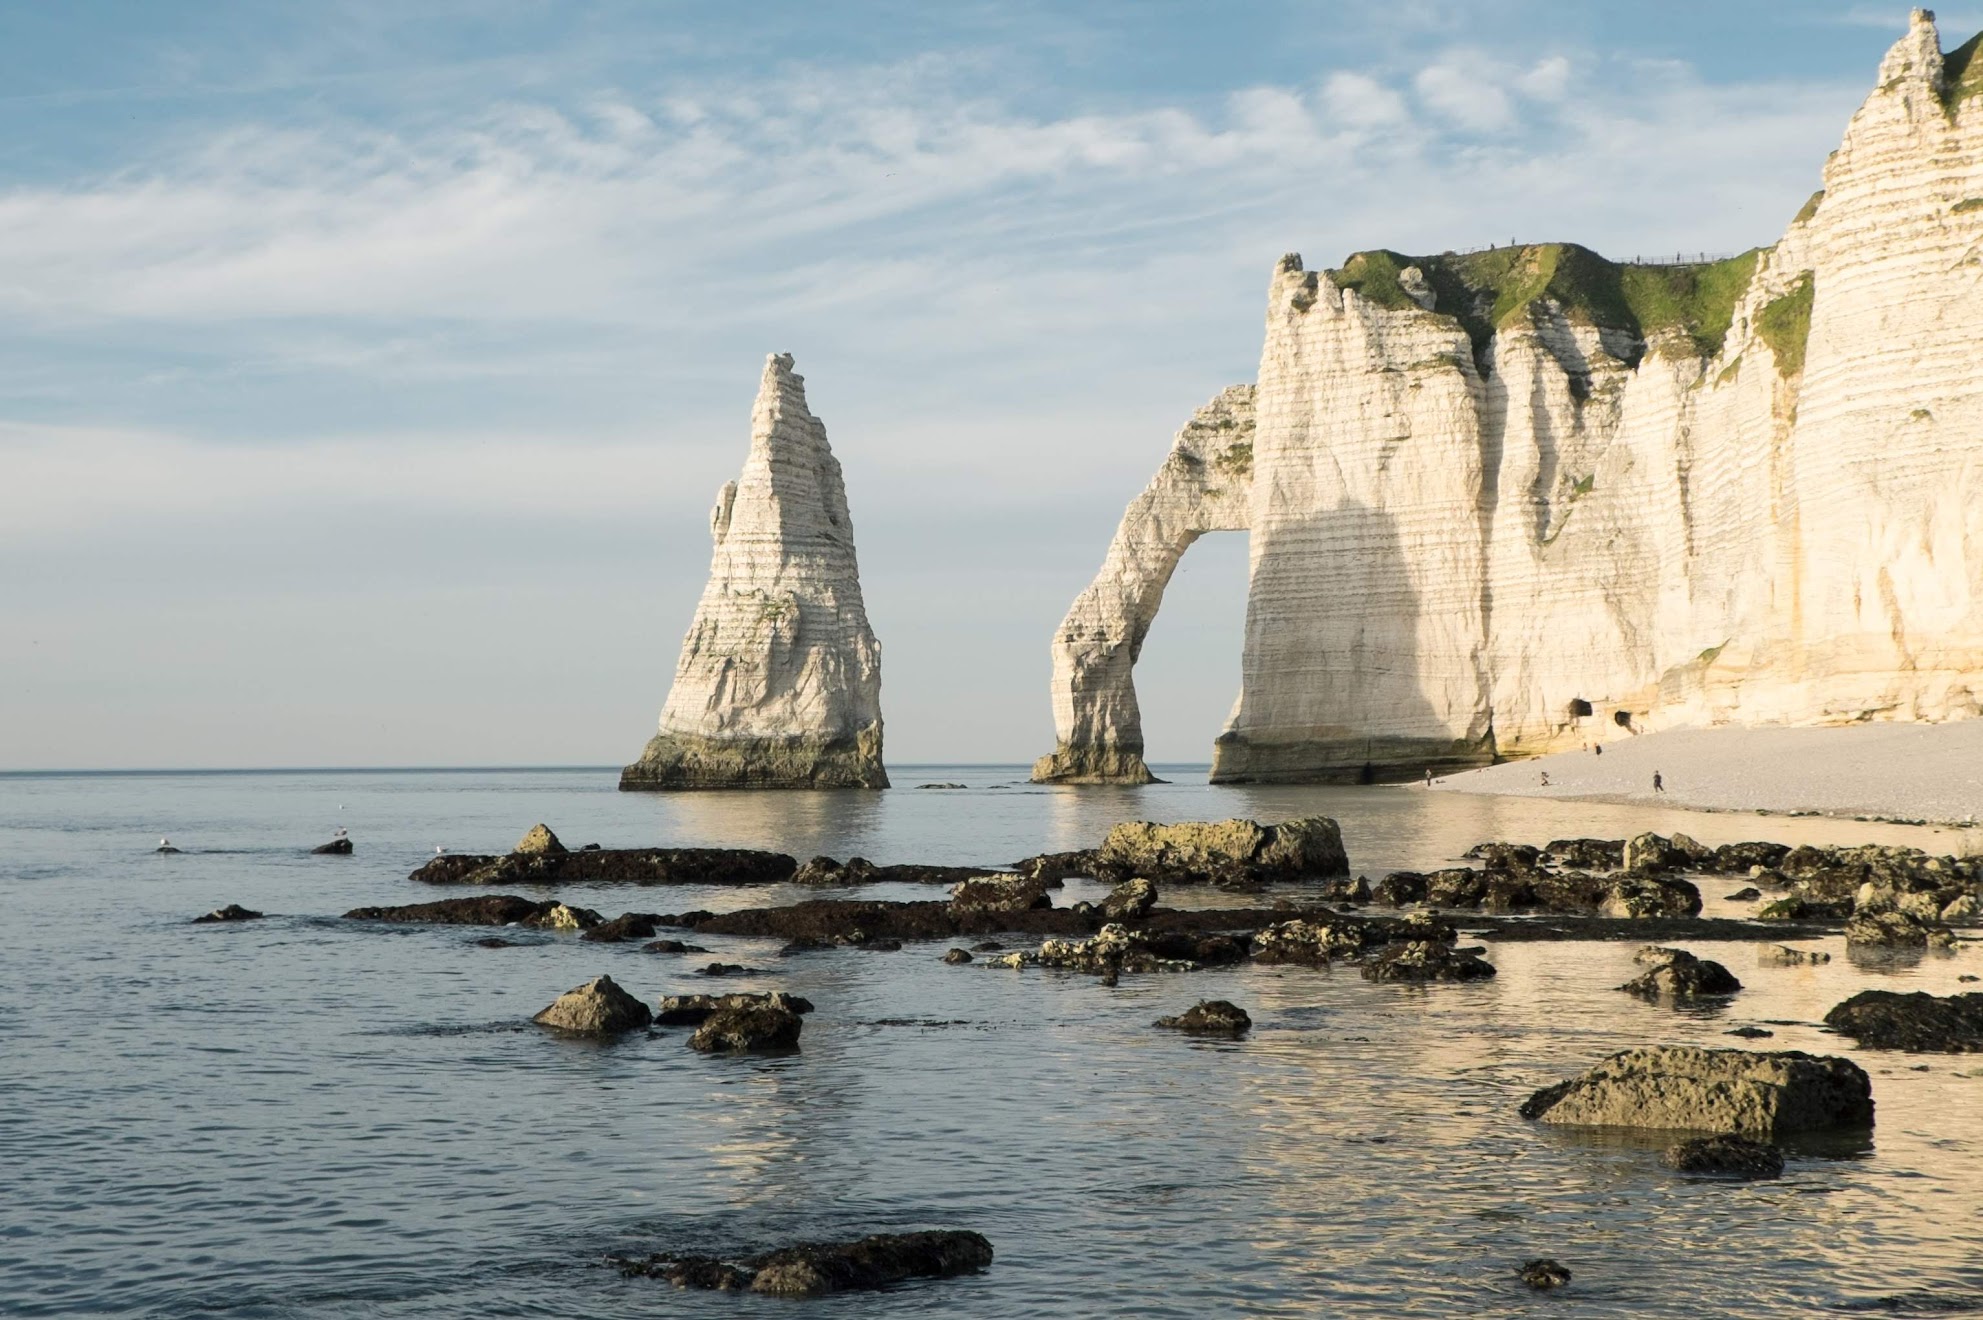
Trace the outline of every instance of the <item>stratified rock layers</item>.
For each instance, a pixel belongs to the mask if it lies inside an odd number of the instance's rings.
[[[1572,747],[1650,725],[1955,719],[1983,713],[1983,258],[1983,60],[1976,41],[1944,57],[1931,15],[1918,10],[1824,172],[1824,187],[1773,248],[1698,267],[1618,266],[1570,244],[1414,259],[1387,252],[1361,253],[1336,272],[1308,271],[1291,255],[1275,270],[1251,425],[1251,482],[1243,515],[1221,507],[1215,525],[1249,530],[1251,569],[1241,695],[1215,749],[1213,779],[1227,782],[1395,777]],[[1138,779],[1143,747],[1128,670],[1177,556],[1118,554],[1172,479],[1178,449],[1119,530],[1106,567],[1056,636],[1054,697],[1060,746],[1036,777]]]
[[[724,485],[710,520],[715,546],[709,579],[687,636],[656,736],[621,776],[621,789],[888,787],[882,760],[880,650],[865,613],[843,478],[821,423],[807,408],[803,383],[788,354],[768,358],[753,412],[752,447],[738,481]]]

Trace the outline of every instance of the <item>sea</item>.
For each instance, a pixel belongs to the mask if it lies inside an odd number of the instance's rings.
[[[1953,994],[1983,969],[1975,944],[1908,962],[1857,962],[1832,938],[1827,965],[1770,968],[1750,943],[1682,943],[1729,966],[1746,987],[1725,1004],[1676,1011],[1616,991],[1633,973],[1631,943],[1490,942],[1491,982],[1419,987],[1365,983],[1352,968],[1254,967],[1121,978],[943,963],[944,944],[782,954],[775,941],[690,937],[759,974],[713,981],[689,959],[515,929],[515,948],[478,948],[488,929],[347,921],[347,909],[449,896],[407,878],[433,852],[502,852],[541,820],[572,846],[719,845],[888,862],[987,864],[1096,844],[1116,821],[1329,816],[1340,821],[1354,869],[1368,875],[1447,864],[1476,842],[1682,830],[1704,841],[1896,842],[1961,854],[1983,842],[1974,831],[1448,794],[1411,787],[1210,787],[1203,766],[1159,767],[1169,782],[1140,788],[1040,788],[1017,766],[896,766],[891,792],[619,794],[612,769],[0,774],[0,1315],[190,1317],[1325,1316],[1329,1317],[1983,1315],[1983,1057],[1863,1052],[1819,1025],[1829,1007],[1866,986]],[[1521,1120],[1521,1100],[1613,1051],[1649,1043],[1809,1050],[1851,1056],[1871,1073],[1879,1112],[1871,1137],[1793,1145],[1781,1180],[1738,1185],[1681,1176],[1659,1166],[1660,1136],[1566,1132]],[[670,1251],[721,1254],[918,1228],[972,1228],[992,1241],[997,1260],[984,1274],[804,1302],[682,1290],[617,1271],[613,1257]],[[527,1020],[559,993],[603,973],[647,999],[696,990],[781,988],[814,1001],[799,1052],[781,1057],[704,1057],[677,1027],[602,1044],[555,1037]],[[557,897],[605,912],[734,908],[822,896],[816,891],[571,886]],[[1209,997],[1238,1002],[1256,1025],[1238,1042],[1184,1038],[1151,1023]],[[1515,1275],[1534,1256],[1569,1267],[1568,1288],[1532,1294]],[[259,922],[195,926],[191,918],[231,902],[269,914]],[[1706,880],[1709,914],[1747,911],[1722,896],[1740,880]],[[353,856],[310,855],[340,827],[356,842]],[[930,898],[916,887],[876,887],[859,898]],[[1056,903],[1099,897],[1100,887],[1071,881]],[[1236,900],[1175,890],[1176,905]]]

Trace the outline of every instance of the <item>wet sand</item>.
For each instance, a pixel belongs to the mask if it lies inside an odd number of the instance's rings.
[[[1972,825],[1983,819],[1983,719],[1943,725],[1873,724],[1828,728],[1742,728],[1684,729],[1634,735],[1616,728],[1617,737],[1601,740],[1602,752],[1576,751],[1454,774],[1436,782],[1431,791],[1593,801],[1714,811],[1799,813]],[[1654,772],[1661,774],[1665,792],[1653,791]]]

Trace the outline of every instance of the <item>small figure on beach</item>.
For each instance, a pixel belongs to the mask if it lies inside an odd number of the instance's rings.
[[[1595,744],[1593,748],[1594,755],[1601,756],[1603,750],[1601,744]]]
[[[1663,794],[1664,790],[1662,774],[1656,769],[1652,777],[1652,781],[1653,791],[1657,794]]]
[[[1547,787],[1551,786],[1549,774],[1546,770],[1540,773],[1540,786]]]
[[[1432,786],[1434,782],[1434,777],[1431,768],[1427,767],[1425,770],[1425,783],[1428,788]]]

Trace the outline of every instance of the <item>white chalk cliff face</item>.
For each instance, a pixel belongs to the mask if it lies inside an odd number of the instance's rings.
[[[738,481],[723,486],[710,521],[715,546],[709,579],[685,641],[657,734],[621,778],[622,789],[888,787],[882,760],[879,647],[866,618],[843,479],[820,421],[811,414],[790,354],[768,358],[753,411],[751,449]]]
[[[1394,778],[1626,736],[1622,726],[1953,719],[1983,713],[1983,60],[1975,41],[1944,58],[1931,14],[1918,10],[1824,172],[1824,187],[1774,247],[1703,267],[1622,267],[1568,244],[1422,258],[1368,252],[1327,273],[1285,257],[1274,275],[1253,415],[1251,494],[1242,525],[1250,531],[1251,575],[1241,697],[1215,747],[1215,780]],[[1176,555],[1135,581],[1136,559],[1111,558],[1055,640],[1055,708],[1061,746],[1037,777],[1138,777],[1141,746],[1128,663],[1095,664],[1100,638],[1141,638]]]

